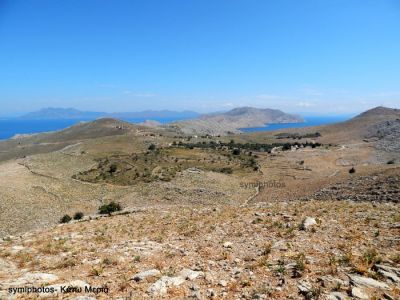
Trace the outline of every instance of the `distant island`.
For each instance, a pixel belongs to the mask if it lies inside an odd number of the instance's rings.
[[[204,134],[217,135],[236,134],[241,132],[240,129],[243,128],[258,127],[267,126],[267,124],[288,123],[301,123],[305,121],[301,116],[288,114],[279,110],[271,109],[262,109],[250,107],[239,107],[224,113],[218,113],[203,115],[195,119],[176,122],[170,125],[179,129],[186,134]]]
[[[72,108],[54,108],[50,107],[48,108],[44,108],[38,111],[33,112],[23,115],[17,119],[32,120],[60,120],[65,119],[74,120],[72,119],[81,120],[94,120],[100,118],[134,119],[135,118],[157,119],[164,118],[189,119],[198,117],[200,114],[196,112],[192,111],[149,110],[142,111],[138,112],[118,112],[112,113],[102,112],[82,111]]]

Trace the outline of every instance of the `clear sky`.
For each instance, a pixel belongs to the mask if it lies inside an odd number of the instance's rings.
[[[79,109],[99,111],[134,111],[148,109],[196,110],[201,112],[225,110],[237,106],[248,106],[278,108],[290,112],[333,114],[358,112],[379,105],[400,107],[400,0],[394,0],[128,0],[0,0],[0,116],[18,114],[46,107],[74,107]]]

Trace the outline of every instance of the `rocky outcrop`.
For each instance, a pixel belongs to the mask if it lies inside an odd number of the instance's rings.
[[[377,149],[382,150],[386,152],[393,152],[400,153],[400,118],[395,120],[391,120],[382,122],[373,126],[369,128],[369,132],[366,136],[367,139],[377,139],[376,146]]]
[[[373,176],[363,176],[352,179],[348,181],[335,184],[322,189],[314,194],[312,198],[320,200],[328,200],[326,199],[339,200],[367,201],[371,202],[373,201],[382,202],[391,202],[400,203],[400,176],[397,174],[387,176],[382,174]]]

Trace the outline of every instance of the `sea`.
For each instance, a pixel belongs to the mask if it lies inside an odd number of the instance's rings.
[[[52,131],[61,130],[81,122],[84,121],[92,121],[90,120],[84,120],[78,119],[68,120],[70,119],[62,120],[34,120],[12,119],[0,119],[0,140],[5,140],[10,138],[17,134],[25,134],[40,133]],[[247,132],[269,131],[290,128],[297,128],[311,126],[325,125],[344,121],[349,119],[353,116],[333,116],[317,117],[313,116],[307,117],[306,115],[304,123],[297,123],[269,124],[265,127],[243,128],[242,131]],[[187,119],[188,118],[154,118],[154,120],[164,124],[176,121]],[[143,122],[148,118],[135,118],[133,119],[125,119],[125,121],[132,123],[139,123]]]
[[[303,116],[305,122],[301,123],[285,123],[269,124],[263,127],[243,128],[240,129],[241,131],[246,132],[271,131],[291,128],[299,128],[316,126],[332,124],[347,121],[353,117],[353,115],[344,115],[340,116]]]

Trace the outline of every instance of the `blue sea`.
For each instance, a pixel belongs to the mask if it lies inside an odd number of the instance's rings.
[[[12,137],[17,134],[24,134],[39,133],[58,130],[61,130],[81,122],[84,121],[93,121],[91,120],[83,120],[79,119],[68,120],[70,119],[62,120],[33,120],[11,119],[0,119],[0,140],[8,139]],[[151,118],[164,124],[167,123],[184,119],[186,118]],[[132,119],[125,119],[124,121],[135,123],[139,123],[143,122],[149,118],[134,118]]]
[[[264,127],[245,128],[239,129],[245,132],[249,132],[270,131],[292,128],[299,128],[315,126],[325,125],[337,123],[341,122],[346,121],[354,116],[323,116],[325,117],[317,116],[311,116],[309,117],[303,117],[306,121],[303,123],[285,123],[273,124],[269,124]]]
[[[31,120],[9,119],[0,119],[0,140],[8,139],[17,134],[25,134],[46,132],[64,129],[83,121],[90,121],[88,120]],[[349,119],[351,116],[336,116],[334,117],[304,117],[306,122],[302,123],[280,124],[270,124],[265,127],[246,128],[241,130],[246,132],[269,131],[288,128],[296,128],[330,124],[344,121]],[[155,118],[153,119],[164,124],[174,121],[183,120],[178,118]],[[134,119],[126,119],[125,121],[133,123],[139,123],[144,122],[147,118],[136,118]]]

